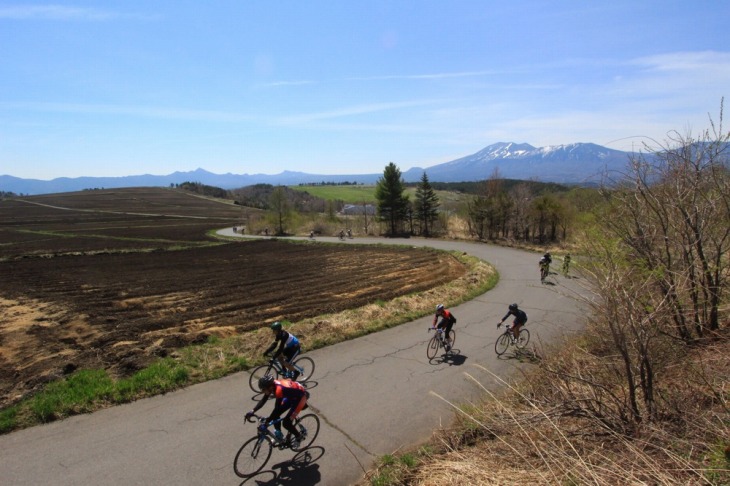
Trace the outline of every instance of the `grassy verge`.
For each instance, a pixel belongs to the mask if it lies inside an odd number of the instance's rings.
[[[598,396],[590,397],[586,385],[597,378],[604,366],[600,340],[589,333],[539,355],[544,357],[538,368],[513,382],[502,382],[502,391],[493,394],[484,384],[502,381],[486,369],[476,365],[464,375],[485,393],[483,402],[475,404],[450,403],[455,412],[455,424],[436,432],[429,443],[414,450],[384,456],[359,484],[383,486],[405,485],[504,484],[634,484],[671,485],[681,484],[730,485],[730,368],[730,336],[727,332],[710,345],[693,349],[674,346],[660,365],[668,383],[660,389],[661,414],[655,419],[637,424],[629,434],[618,426],[607,407],[595,414],[579,413],[586,400],[600,400]],[[619,379],[607,380],[604,373],[604,386],[620,397],[627,392]],[[580,381],[566,380],[562,372],[581,377]]]
[[[0,412],[0,434],[31,426],[171,391],[188,385],[222,377],[231,373],[247,369],[262,363],[261,351],[270,343],[271,333],[267,327],[257,331],[226,338],[212,337],[204,344],[184,348],[125,379],[116,380],[103,370],[81,370],[60,381],[48,384],[42,391],[30,398]],[[496,270],[488,263],[455,251],[453,256],[465,264],[469,270],[465,276],[436,288],[386,301],[380,301],[358,308],[292,323],[284,323],[302,340],[305,351],[333,344],[404,323],[433,312],[435,303],[440,302],[450,306],[469,300],[494,287],[499,279]]]

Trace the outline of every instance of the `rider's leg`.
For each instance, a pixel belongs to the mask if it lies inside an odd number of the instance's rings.
[[[513,324],[512,329],[513,337],[515,341],[517,341],[519,337],[520,331],[521,326],[522,328],[522,324],[519,324],[515,321]]]
[[[293,420],[297,417],[299,413],[305,406],[307,402],[307,398],[305,394],[296,405],[291,408],[290,412],[287,416],[283,421],[284,426],[292,435],[297,441],[301,441],[302,438],[295,426],[294,428]]]
[[[299,370],[291,364],[293,360],[300,352],[300,346],[296,346],[291,348],[285,349],[283,355],[285,356],[286,360],[284,364],[285,368],[291,372],[295,381],[298,378],[300,374]]]
[[[445,335],[444,333],[445,338],[445,342],[447,346],[451,345],[450,337],[450,333],[452,329],[453,325],[454,324],[449,321],[445,326]]]

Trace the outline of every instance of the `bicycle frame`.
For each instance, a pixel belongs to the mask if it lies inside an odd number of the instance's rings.
[[[267,374],[270,374],[272,367],[279,375],[286,376],[290,371],[284,367],[278,358],[271,358],[269,362],[269,366],[267,370]],[[300,372],[304,372],[302,368],[291,362],[288,363]]]

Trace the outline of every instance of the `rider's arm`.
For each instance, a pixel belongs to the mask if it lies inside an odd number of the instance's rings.
[[[276,340],[265,350],[264,355],[267,355],[273,351],[277,344],[277,342]]]
[[[264,394],[263,398],[258,402],[256,406],[252,409],[250,413],[252,414],[256,412],[263,407],[268,400],[269,399],[269,395],[268,394]]]
[[[277,339],[279,342],[279,347],[274,353],[273,357],[278,357],[283,351],[287,342],[289,335],[286,331],[283,331],[283,338],[279,335],[277,335]],[[274,344],[275,346],[276,344],[276,340]]]

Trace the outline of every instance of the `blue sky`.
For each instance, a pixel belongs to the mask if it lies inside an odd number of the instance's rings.
[[[535,146],[590,142],[621,150],[640,149],[642,142],[665,141],[670,131],[697,133],[709,127],[709,116],[718,122],[721,99],[730,94],[730,1],[609,0],[605,1],[345,0],[138,1],[0,2],[0,174],[45,180],[60,177],[165,174],[202,168],[215,173],[275,174],[285,170],[322,174],[380,173],[390,161],[402,169],[427,167],[468,155],[496,142],[530,143]]]

